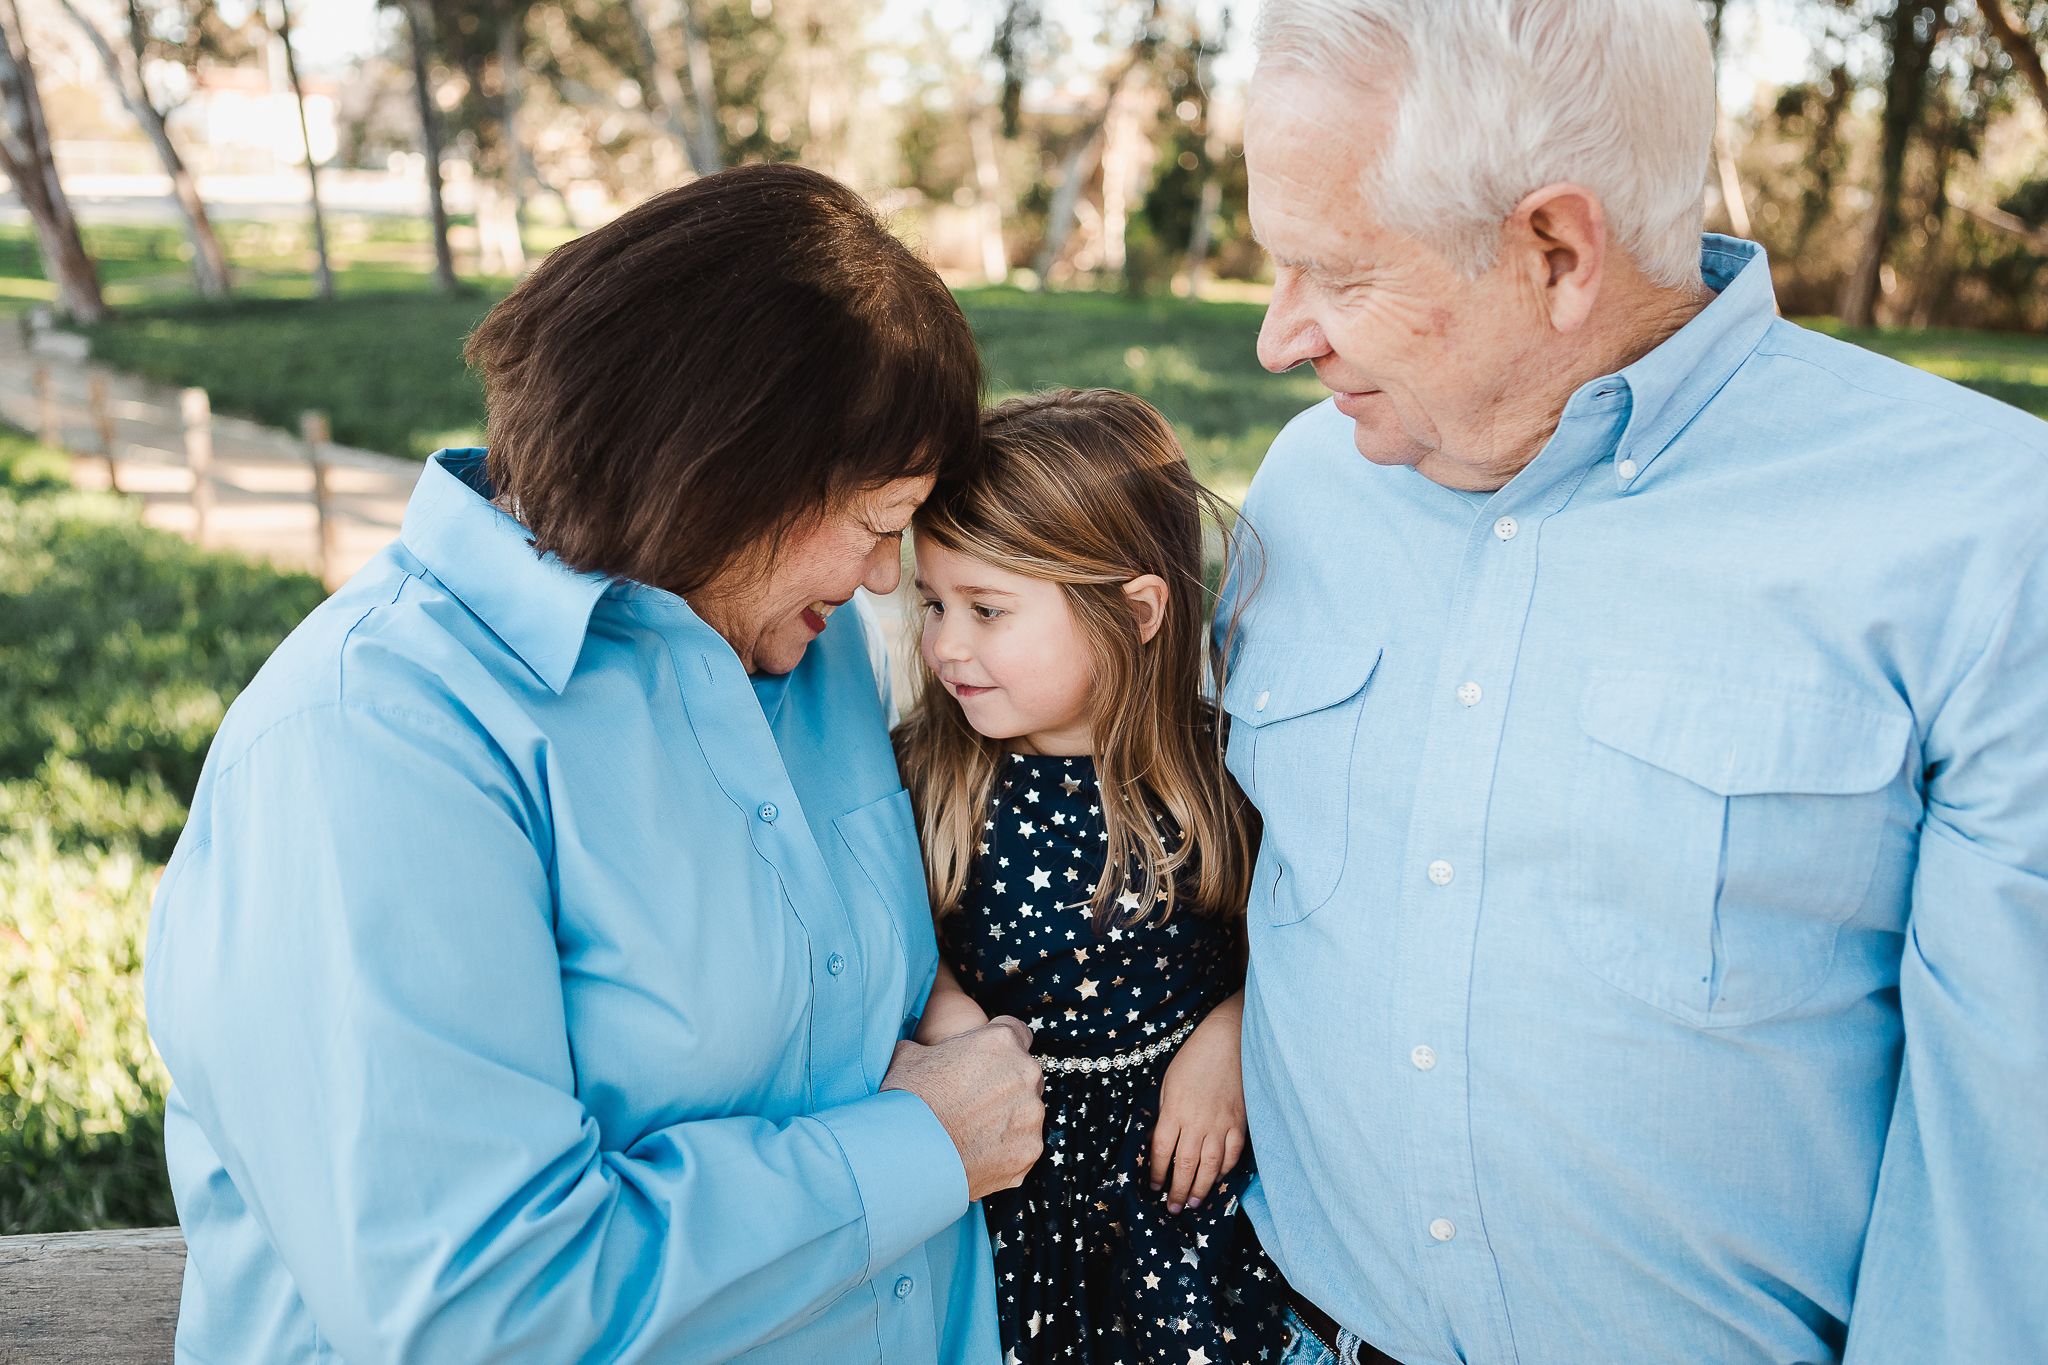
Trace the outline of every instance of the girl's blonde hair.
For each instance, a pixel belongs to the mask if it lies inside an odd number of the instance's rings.
[[[1204,579],[1203,513],[1226,525],[1224,504],[1196,481],[1169,425],[1148,403],[1120,392],[1057,390],[1004,402],[983,415],[983,457],[968,479],[937,489],[913,519],[915,534],[947,549],[1027,577],[1057,583],[1093,652],[1095,761],[1107,838],[1105,873],[1092,898],[1095,923],[1103,928],[1135,863],[1140,909],[1123,921],[1169,916],[1185,891],[1202,914],[1236,914],[1245,905],[1256,848],[1256,814],[1224,766],[1222,716],[1203,696],[1205,660],[1214,663],[1219,694],[1221,657],[1211,641]],[[1005,752],[1004,743],[977,733],[927,666],[921,666],[917,699],[895,734],[899,762],[916,811],[935,917],[957,910],[970,881],[987,805]],[[1124,585],[1143,574],[1158,574],[1169,586],[1162,622],[1152,640],[1143,643]],[[1181,836],[1171,849],[1155,830],[1154,811],[1169,817]]]

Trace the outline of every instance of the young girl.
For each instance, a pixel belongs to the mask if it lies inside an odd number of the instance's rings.
[[[940,972],[917,1036],[927,1044],[1008,1013],[1028,1022],[1046,1070],[1044,1154],[1021,1186],[983,1201],[996,1260],[998,1308],[1005,1362],[1190,1365],[1279,1359],[1285,1344],[1283,1287],[1237,1205],[1251,1174],[1237,1049],[1244,969],[1242,917],[1254,855],[1253,815],[1223,765],[1214,710],[1202,697],[1205,642],[1201,515],[1207,502],[1166,422],[1143,401],[1120,393],[1060,391],[1003,403],[985,416],[986,463],[968,483],[939,490],[916,515],[917,588],[924,601],[922,694],[896,735],[900,762],[919,818],[942,950]]]

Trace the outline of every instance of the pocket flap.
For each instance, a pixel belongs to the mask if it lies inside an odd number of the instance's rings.
[[[1306,715],[1341,704],[1360,692],[1369,682],[1383,653],[1381,649],[1348,650],[1328,644],[1314,647],[1293,646],[1247,649],[1247,662],[1230,676],[1223,695],[1223,709],[1236,721],[1255,727]]]
[[[1673,773],[1723,797],[1764,794],[1852,795],[1879,790],[1899,774],[1914,727],[1908,715],[1839,701],[1820,693],[1712,682],[1653,672],[1613,672],[1597,670],[1583,692],[1579,719],[1584,732],[1595,741]]]

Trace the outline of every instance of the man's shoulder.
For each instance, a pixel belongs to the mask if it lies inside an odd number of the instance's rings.
[[[1980,456],[1998,449],[2029,462],[2048,457],[2048,422],[1947,378],[1818,331],[1779,318],[1754,350],[1761,380],[1784,391],[1783,398],[1802,420],[1825,425],[1837,431],[1880,434],[1888,447],[1969,448]]]
[[[1327,502],[1333,477],[1365,464],[1354,442],[1354,423],[1336,408],[1333,400],[1326,400],[1294,416],[1273,440],[1251,483],[1246,502],[1247,509],[1263,504],[1269,514],[1284,514],[1290,510],[1307,510]]]

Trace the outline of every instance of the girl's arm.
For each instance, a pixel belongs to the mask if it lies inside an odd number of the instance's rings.
[[[1150,1180],[1153,1191],[1172,1183],[1165,1196],[1170,1213],[1178,1213],[1183,1206],[1198,1208],[1220,1176],[1235,1168],[1246,1143],[1247,1127],[1240,1062],[1240,1032],[1244,997],[1241,989],[1210,1012],[1193,1031],[1170,1062],[1161,1087],[1160,1112],[1152,1140]]]
[[[915,1042],[928,1045],[988,1024],[988,1016],[961,987],[948,963],[941,957],[927,1004],[914,1037]]]

